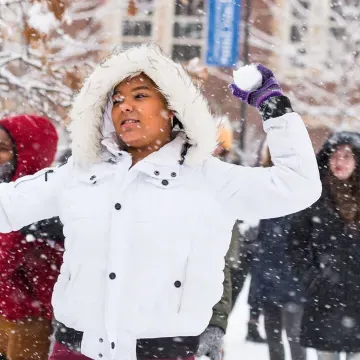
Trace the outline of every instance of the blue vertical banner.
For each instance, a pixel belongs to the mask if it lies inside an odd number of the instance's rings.
[[[241,5],[241,0],[207,0],[208,6],[207,10],[208,18],[208,28],[206,64],[211,66],[232,67],[237,63],[239,54],[239,40]]]

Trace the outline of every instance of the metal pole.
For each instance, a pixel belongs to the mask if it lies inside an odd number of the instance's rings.
[[[244,24],[245,22],[244,31],[244,35],[243,56],[243,60],[245,66],[249,63],[249,49],[250,27],[250,20],[252,8],[252,0],[245,0],[245,9]],[[241,126],[239,140],[239,144],[240,150],[243,150],[245,146],[244,142],[245,142],[246,127],[246,123],[245,121],[247,106],[245,103],[241,103],[241,120],[240,118]]]

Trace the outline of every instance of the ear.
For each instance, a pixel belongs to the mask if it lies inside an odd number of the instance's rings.
[[[168,110],[167,110],[169,117],[169,119],[171,124],[171,128],[173,128],[174,123],[174,119],[175,115],[174,111]]]

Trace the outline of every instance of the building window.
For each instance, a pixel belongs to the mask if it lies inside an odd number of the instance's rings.
[[[201,56],[201,46],[187,45],[173,45],[173,47],[172,58],[177,61],[188,61],[192,59],[197,57],[200,58]]]
[[[122,48],[127,49],[133,46],[141,44],[145,42],[149,42],[153,39],[154,17],[154,10],[155,0],[136,0],[137,13],[133,16],[126,15],[122,23]]]
[[[175,22],[174,25],[174,37],[178,39],[180,38],[195,39],[202,39],[203,37],[203,23],[183,23]]]
[[[172,55],[175,61],[187,61],[196,57],[200,58],[204,57],[205,30],[205,15],[204,8],[205,4],[204,0],[176,0],[173,29],[173,36]]]
[[[344,64],[349,58],[353,63],[360,50],[360,42],[356,32],[352,29],[358,29],[360,13],[360,0],[293,0],[290,2],[286,2],[287,12],[289,21],[288,25],[284,30],[286,33],[285,56],[289,66],[297,68],[320,68],[324,65],[332,69],[338,64]],[[339,56],[339,54],[349,54],[350,56]],[[351,59],[351,54],[355,54],[353,58]]]
[[[125,20],[123,23],[123,36],[135,36],[150,37],[152,34],[152,22],[150,21],[143,21],[129,20]]]
[[[293,50],[290,56],[290,62],[292,66],[299,67],[304,67],[305,63],[304,58],[307,52],[304,42],[308,33],[308,23],[310,7],[310,0],[299,0],[292,2],[291,7],[291,17],[290,38],[289,40]]]
[[[331,0],[331,9],[329,19],[327,62],[328,66],[333,69],[337,66],[340,67],[340,71],[347,73],[349,69],[352,69],[354,65],[359,63],[360,41],[357,30],[359,26],[360,8],[360,2],[357,0],[346,0],[342,1],[336,0]],[[338,55],[342,53],[342,57]]]
[[[175,15],[180,16],[178,15],[193,16],[200,16],[204,14],[204,0],[178,0],[176,1],[175,10]]]

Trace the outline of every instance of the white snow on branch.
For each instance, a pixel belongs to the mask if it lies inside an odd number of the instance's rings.
[[[59,23],[54,14],[48,10],[48,8],[41,2],[34,2],[30,7],[28,11],[28,18],[27,23],[33,28],[44,34],[48,34],[59,26]]]

